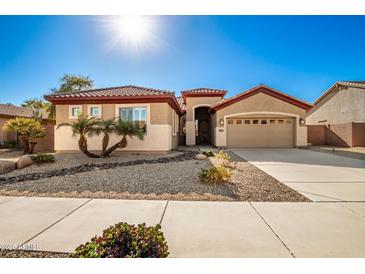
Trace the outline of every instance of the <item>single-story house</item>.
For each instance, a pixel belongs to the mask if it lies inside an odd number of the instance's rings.
[[[314,145],[320,145],[343,146],[351,147],[356,146],[365,146],[365,81],[339,81],[333,85],[321,96],[314,102],[313,108],[308,111],[306,122],[308,126],[308,142]]]
[[[4,145],[17,144],[21,145],[21,141],[17,136],[16,132],[12,131],[6,129],[5,125],[8,120],[16,118],[16,117],[31,118],[33,117],[33,112],[31,108],[24,107],[20,107],[12,104],[0,104],[0,145]],[[53,136],[54,128],[54,123],[46,118],[46,112],[41,112],[42,118],[41,122],[45,129],[47,134],[45,138],[42,138],[42,141],[38,142],[35,148],[35,152],[46,151],[54,151],[54,134]]]
[[[135,86],[126,86],[97,89],[44,96],[46,99],[54,104],[56,108],[56,126],[61,123],[73,121],[82,113],[102,119],[118,118],[128,120],[141,121],[146,134],[143,141],[132,137],[124,151],[166,151],[177,148],[179,144],[185,144],[190,146],[209,144],[219,147],[294,147],[307,145],[307,131],[305,123],[306,113],[312,105],[273,89],[264,85],[260,85],[229,98],[223,98],[228,92],[224,90],[201,88],[182,91],[180,97],[176,97],[174,93],[169,91]],[[72,135],[70,127],[61,127],[55,130],[55,151],[78,151],[77,137]],[[96,136],[89,139],[89,150],[101,150],[101,136]],[[118,137],[113,135],[109,143],[116,143]]]

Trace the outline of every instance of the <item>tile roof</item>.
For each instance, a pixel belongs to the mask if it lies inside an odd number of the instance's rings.
[[[0,115],[16,117],[23,117],[28,118],[32,117],[33,113],[33,111],[29,108],[16,106],[12,104],[0,104]]]
[[[179,96],[181,97],[176,97],[176,99],[180,107],[183,111],[186,111],[186,105],[183,99],[183,97]]]
[[[10,104],[0,104],[0,115],[13,117],[17,117],[32,118],[33,116],[33,111],[31,108],[27,107],[21,107],[8,103]],[[48,118],[48,113],[44,110],[40,110],[41,118],[46,119]]]
[[[365,81],[338,81],[337,83],[340,85],[351,86],[363,88],[365,88]]]
[[[101,97],[119,97],[148,96],[174,95],[174,93],[166,90],[162,90],[158,89],[141,87],[137,86],[129,85],[128,86],[124,86],[104,88],[87,90],[80,91],[67,93],[56,93],[45,96],[46,99],[69,98],[80,98]]]
[[[184,93],[202,94],[213,94],[215,93],[220,94],[224,93],[225,95],[227,92],[227,90],[216,89],[204,88],[198,88],[194,89],[181,91],[182,95]]]
[[[339,86],[344,86],[361,88],[365,88],[365,81],[337,81],[318,98],[314,103],[314,105],[316,105],[329,94]]]

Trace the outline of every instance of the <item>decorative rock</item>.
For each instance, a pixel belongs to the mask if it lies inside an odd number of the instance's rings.
[[[9,161],[0,161],[0,174],[4,174],[12,171],[15,170],[16,167],[15,162]]]
[[[194,159],[198,160],[202,160],[207,158],[207,156],[203,154],[198,154],[194,156]]]
[[[34,161],[32,160],[30,155],[24,155],[22,156],[21,156],[18,160],[16,165],[18,169],[21,169],[31,165],[34,164]]]

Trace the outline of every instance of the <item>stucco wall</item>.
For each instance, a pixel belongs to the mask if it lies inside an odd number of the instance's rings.
[[[143,141],[133,138],[128,140],[128,146],[122,150],[125,151],[166,151],[178,147],[178,134],[173,135],[172,130],[172,113],[175,112],[168,103],[143,103],[139,104],[102,104],[102,119],[110,119],[118,116],[118,108],[122,106],[128,107],[147,106],[147,132]],[[55,151],[77,151],[78,149],[77,137],[72,137],[71,129],[67,127],[61,127],[55,131]],[[56,126],[64,122],[73,122],[69,118],[69,105],[56,105]],[[96,136],[88,139],[89,150],[101,151],[101,136]],[[110,141],[110,145],[114,144],[119,138],[118,136],[112,135]],[[82,108],[86,113],[87,105],[82,105]]]
[[[313,109],[309,111],[305,122],[309,125],[324,124],[342,124],[351,122],[364,123],[365,121],[365,91],[364,89],[349,87],[341,87],[340,89],[334,90],[332,94],[325,98]]]
[[[196,107],[203,106],[207,106],[209,107],[213,105],[223,99],[220,97],[187,97],[186,100],[186,144],[189,145],[195,145],[196,140],[195,135],[195,129],[194,112]],[[211,131],[214,131],[213,127],[211,127]]]
[[[4,118],[0,117],[0,143],[7,142],[12,142],[16,141],[16,133],[12,131],[6,129],[6,127],[4,127],[6,123],[9,119],[10,118]]]

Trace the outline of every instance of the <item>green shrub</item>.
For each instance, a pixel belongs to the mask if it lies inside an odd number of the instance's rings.
[[[222,183],[229,182],[231,178],[231,173],[230,169],[225,167],[221,165],[217,165],[219,166],[215,166],[208,168],[210,169],[202,169],[199,175],[200,180],[205,183]]]
[[[16,147],[16,141],[6,141],[4,142],[2,143],[4,144],[0,144],[0,148],[7,149],[17,148]]]
[[[38,163],[55,162],[55,156],[52,154],[43,154],[39,153],[39,154],[31,156],[31,158],[34,162]]]
[[[119,223],[103,231],[102,236],[92,238],[91,241],[77,247],[74,254],[70,257],[79,258],[164,258],[168,256],[168,247],[159,225],[148,227],[143,223],[136,226],[125,223]]]
[[[214,157],[214,153],[210,150],[209,151],[205,151],[201,153],[205,155],[208,157]]]
[[[220,152],[219,150],[219,152],[215,154],[215,157],[218,159],[220,159],[224,161],[228,161],[226,162],[230,161],[230,156],[228,154],[221,150]]]

